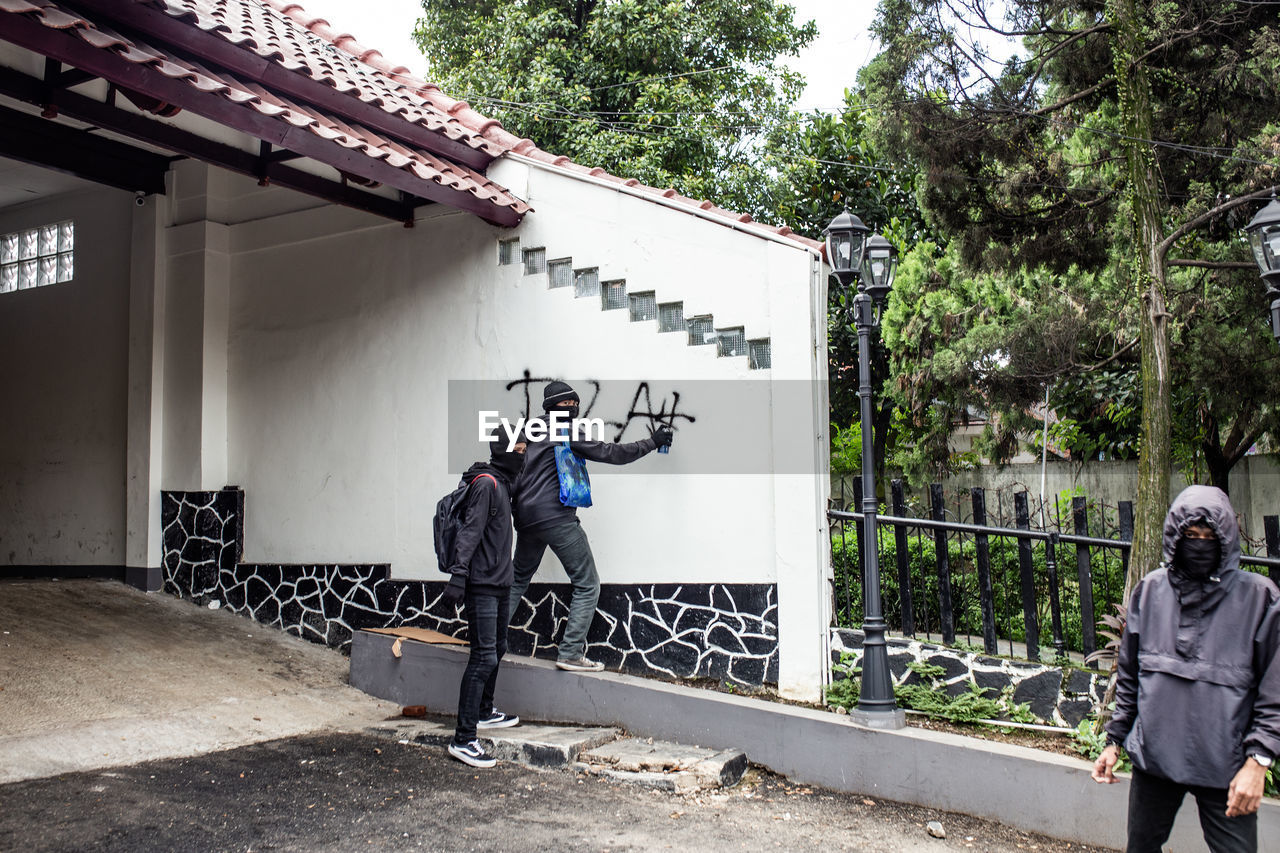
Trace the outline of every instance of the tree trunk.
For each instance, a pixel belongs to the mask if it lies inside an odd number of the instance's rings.
[[[1161,555],[1163,519],[1167,511],[1172,450],[1171,432],[1170,355],[1166,311],[1162,213],[1159,184],[1151,142],[1151,109],[1149,80],[1139,58],[1143,54],[1142,27],[1134,0],[1108,0],[1108,11],[1114,28],[1113,55],[1119,93],[1120,125],[1126,158],[1127,194],[1131,209],[1132,261],[1130,268],[1131,282],[1140,301],[1142,390],[1139,475],[1135,512],[1135,530],[1129,570],[1124,589],[1125,602],[1135,583],[1157,566]]]

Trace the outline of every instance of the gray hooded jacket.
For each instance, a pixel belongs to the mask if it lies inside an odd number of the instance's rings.
[[[1207,486],[1190,486],[1177,497],[1164,523],[1162,566],[1145,577],[1132,591],[1119,653],[1115,712],[1106,727],[1109,741],[1122,743],[1138,769],[1178,783],[1226,789],[1248,755],[1259,753],[1274,757],[1280,754],[1280,592],[1267,577],[1239,569],[1241,536],[1228,498],[1221,490]],[[1214,530],[1223,549],[1219,571],[1203,582],[1170,575],[1176,547],[1186,525],[1201,518]]]

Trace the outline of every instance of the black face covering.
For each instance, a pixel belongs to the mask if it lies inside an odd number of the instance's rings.
[[[506,450],[505,443],[494,442],[490,463],[493,468],[506,477],[509,482],[514,482],[522,470],[525,458],[523,453]]]
[[[1176,545],[1173,563],[1173,570],[1185,577],[1200,580],[1206,579],[1218,570],[1221,560],[1221,545],[1217,539],[1200,539],[1183,536]]]

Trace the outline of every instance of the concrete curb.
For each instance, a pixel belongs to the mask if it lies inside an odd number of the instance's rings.
[[[1038,750],[909,727],[895,732],[858,727],[844,715],[612,673],[566,673],[548,662],[529,658],[504,659],[496,696],[499,705],[528,719],[624,727],[631,734],[714,748],[745,750],[751,760],[796,780],[862,794],[983,817],[1014,827],[1081,843],[1115,847],[1124,845],[1128,780],[1107,787],[1093,783],[1087,762]],[[405,705],[421,704],[446,714],[455,711],[457,689],[466,660],[466,649],[404,642],[402,658],[392,657],[390,637],[357,631],[351,650],[351,684],[375,696]],[[1204,850],[1195,808],[1184,806],[1167,849],[1179,853]],[[1267,800],[1259,813],[1259,851],[1280,853],[1280,804]]]
[[[558,769],[571,766],[583,752],[611,743],[621,735],[620,729],[610,727],[575,727],[532,725],[522,725],[514,728],[480,731],[479,738],[497,759],[540,769]],[[421,745],[445,747],[454,738],[453,724],[434,721],[405,719],[366,729],[368,733],[392,740],[407,741]]]

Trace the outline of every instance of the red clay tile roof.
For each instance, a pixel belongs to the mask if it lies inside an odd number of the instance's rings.
[[[0,0],[0,11],[31,17],[48,28],[69,30],[87,43],[138,65],[147,65],[202,92],[214,94],[271,118],[288,123],[421,178],[505,211],[500,219],[517,219],[530,209],[526,203],[459,162],[481,169],[492,159],[508,152],[630,188],[636,192],[732,221],[750,223],[751,218],[699,200],[624,179],[540,149],[532,140],[514,137],[496,121],[440,91],[438,87],[389,62],[379,51],[365,47],[349,34],[336,32],[326,20],[308,14],[300,4],[283,0],[78,0],[76,6],[128,24],[163,41],[164,20],[179,21],[257,58],[251,68],[244,65],[244,56],[206,49],[223,45],[190,43],[186,54],[207,57],[213,53],[240,72],[217,71],[123,36],[49,0]],[[822,243],[794,234],[790,228],[754,223],[756,227],[820,252]],[[319,96],[328,91],[343,93],[351,107]],[[435,137],[447,140],[452,147],[437,145]],[[476,202],[454,205],[475,210]],[[353,109],[356,103],[379,114]],[[317,94],[315,84],[328,88]],[[323,100],[329,109],[314,106]]]
[[[218,121],[230,116],[241,130],[244,126],[269,129],[263,137],[310,156],[415,194],[471,211],[497,224],[514,225],[530,208],[525,202],[472,169],[397,142],[358,123],[346,121],[313,106],[280,95],[259,84],[225,71],[215,71],[198,62],[119,31],[50,0],[0,0],[4,37],[18,43],[38,41],[42,51],[75,65],[93,64],[102,77],[113,79],[128,88],[139,88],[137,74],[149,69],[157,75],[142,75],[153,90],[146,93]],[[255,0],[169,0],[165,10],[199,5],[207,23],[212,9],[262,10],[268,17],[259,20],[263,32],[291,33],[276,44],[301,45],[318,69],[325,54],[335,58],[328,66],[330,80],[382,79],[382,74],[364,71],[343,52],[326,49],[312,36],[300,36],[292,20],[266,9]],[[415,113],[437,133],[451,127],[454,140],[471,139],[474,148],[496,149],[480,135],[428,107]],[[283,51],[272,48],[272,61],[287,61]],[[361,154],[366,160],[352,161],[341,149]],[[403,118],[409,99],[402,99],[396,105]],[[191,97],[198,93],[218,99]],[[335,143],[339,149],[316,141]],[[31,24],[46,28],[43,34]],[[295,127],[309,135],[298,136]],[[47,31],[61,33],[61,40]]]
[[[325,19],[309,15],[300,4],[283,0],[261,0],[328,44],[335,46],[360,62],[375,69],[504,152],[512,152],[575,172],[631,187],[646,194],[667,199],[694,209],[706,211],[737,222],[750,223],[752,217],[720,208],[709,202],[679,195],[672,189],[661,190],[610,174],[601,169],[584,166],[541,149],[531,140],[518,138],[504,129],[499,122],[476,111],[468,103],[454,99],[445,94],[434,84],[416,77],[404,66],[392,65],[380,52],[363,46],[352,35],[335,31]],[[755,223],[756,227],[789,239],[807,248],[822,251],[823,243],[793,233],[790,228]],[[169,0],[170,5],[239,3],[243,0]],[[329,76],[332,85],[343,86],[347,83],[338,76]]]

